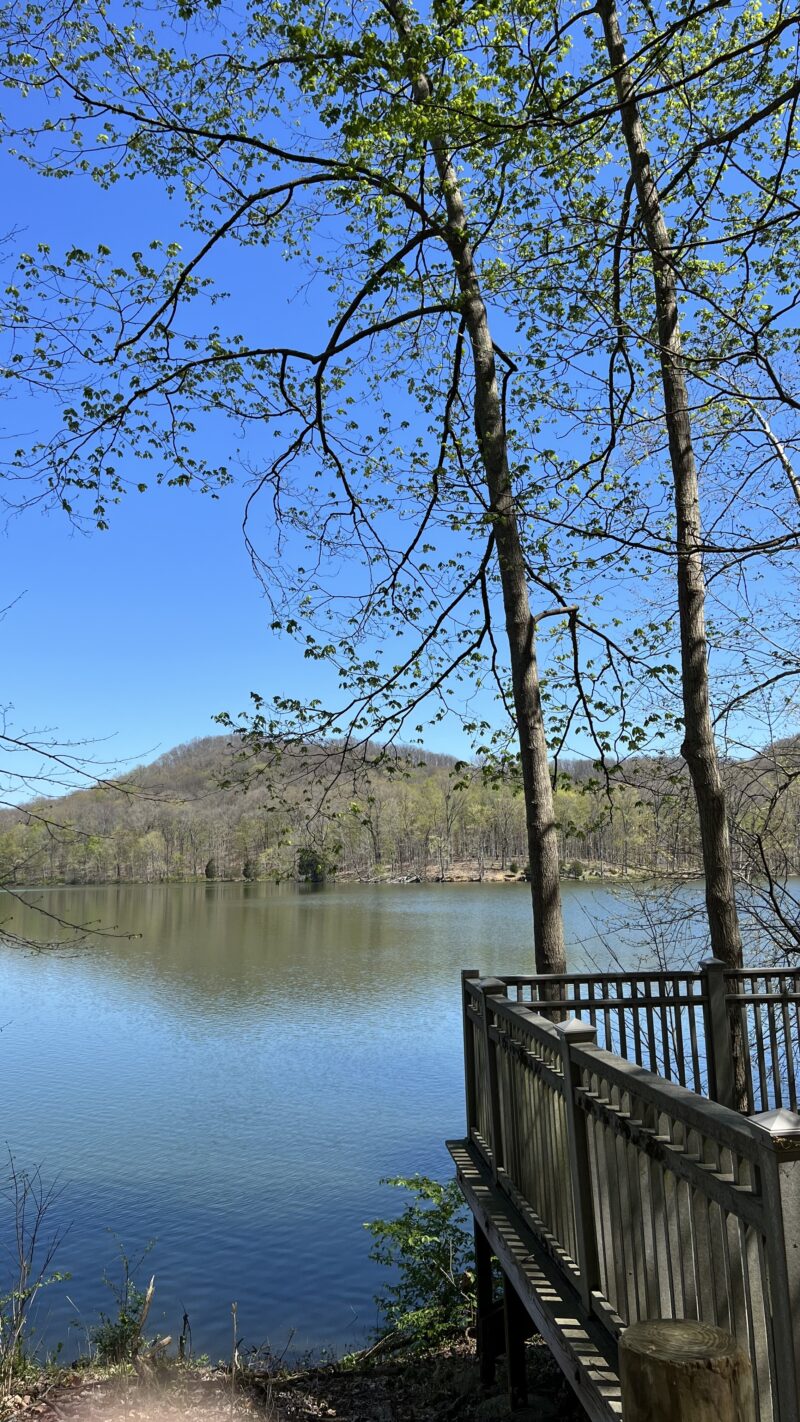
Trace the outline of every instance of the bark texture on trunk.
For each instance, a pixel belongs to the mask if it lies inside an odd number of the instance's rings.
[[[689,769],[697,803],[704,869],[706,902],[713,954],[731,967],[742,966],[742,944],[736,906],[725,793],[721,778],[711,716],[705,614],[705,584],[697,472],[692,442],[686,372],[682,353],[677,285],[670,239],[648,153],[615,0],[597,0],[608,54],[611,63],[621,122],[653,269],[660,360],[677,524],[676,553],[685,736],[681,750]]]
[[[530,606],[525,560],[513,501],[504,416],[498,384],[493,342],[469,234],[466,210],[458,179],[445,139],[433,145],[433,155],[447,215],[447,241],[461,293],[462,309],[472,354],[475,383],[475,420],[492,515],[507,634],[525,801],[530,866],[536,972],[564,973],[566,965],[560,891],[558,840],[539,681],[534,623]],[[413,82],[413,102],[423,104],[432,99],[432,86],[426,75],[418,75]],[[383,0],[402,41],[408,32],[401,5],[395,0]]]

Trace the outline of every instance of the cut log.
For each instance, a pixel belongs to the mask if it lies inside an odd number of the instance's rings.
[[[749,1360],[734,1339],[722,1329],[691,1320],[651,1320],[633,1324],[623,1332],[620,1341],[620,1373],[624,1422],[755,1422],[752,1372]]]

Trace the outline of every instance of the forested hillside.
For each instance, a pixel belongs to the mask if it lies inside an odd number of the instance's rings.
[[[229,739],[216,735],[175,748],[151,764],[112,783],[0,813],[0,885],[180,880],[196,878],[274,878],[335,873],[359,877],[473,877],[524,872],[527,859],[524,804],[515,768],[491,775],[443,755],[408,753],[370,768],[344,760],[332,786],[324,790],[312,747],[305,756],[294,750],[268,776],[257,760],[241,760]],[[689,874],[700,872],[700,856],[695,815],[686,773],[675,760],[640,757],[606,777],[587,761],[572,761],[559,770],[555,797],[562,873]],[[749,876],[768,863],[779,874],[800,869],[800,796],[794,789],[800,746],[792,740],[746,761],[725,765],[738,872]]]

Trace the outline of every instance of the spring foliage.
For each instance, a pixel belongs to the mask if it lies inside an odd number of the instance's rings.
[[[392,1279],[376,1297],[384,1333],[399,1332],[413,1349],[431,1348],[464,1331],[472,1319],[474,1304],[473,1244],[467,1228],[467,1211],[457,1183],[453,1180],[443,1184],[420,1174],[409,1177],[393,1177],[382,1182],[407,1192],[410,1197],[397,1218],[372,1220],[364,1225],[372,1237],[371,1259],[392,1271]]]

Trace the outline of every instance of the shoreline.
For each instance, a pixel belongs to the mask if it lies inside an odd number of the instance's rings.
[[[347,871],[329,876],[322,882],[289,876],[275,879],[271,877],[247,878],[240,876],[206,878],[202,875],[180,877],[87,879],[79,881],[53,880],[45,882],[0,884],[0,893],[6,888],[14,893],[128,887],[149,887],[212,886],[225,884],[309,887],[320,888],[340,885],[390,886],[432,886],[442,884],[511,884],[524,885],[530,881],[523,872],[511,872],[492,866],[482,871],[468,864],[455,863],[444,874],[431,872],[424,876],[415,873],[403,874],[382,873],[360,874],[356,871]],[[638,868],[626,871],[609,866],[601,870],[589,865],[580,875],[562,871],[559,878],[562,883],[599,885],[682,884],[702,882],[703,874]]]
[[[126,1365],[103,1367],[91,1364],[43,1372],[36,1378],[19,1379],[20,1389],[0,1399],[0,1419],[4,1422],[172,1422],[311,1422],[330,1416],[342,1422],[388,1422],[399,1415],[421,1422],[477,1422],[490,1421],[583,1422],[584,1415],[544,1342],[533,1338],[526,1346],[529,1384],[528,1408],[509,1412],[503,1361],[499,1360],[495,1384],[481,1386],[474,1340],[462,1337],[433,1350],[405,1351],[395,1358],[371,1357],[374,1349],[327,1363],[296,1367],[270,1366],[249,1368],[242,1358],[233,1378],[230,1365],[168,1359],[152,1373]]]

